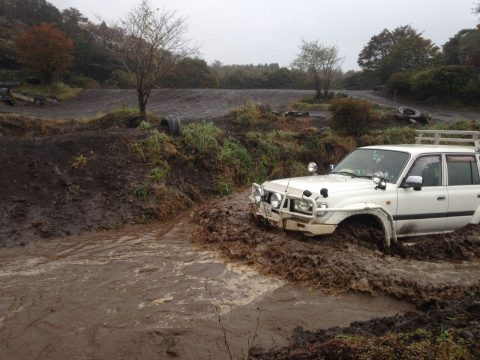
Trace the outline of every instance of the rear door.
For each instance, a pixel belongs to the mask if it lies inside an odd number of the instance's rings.
[[[478,163],[477,157],[473,154],[468,154],[464,155],[460,154],[452,155],[446,155],[447,172],[448,176],[448,185],[449,203],[447,224],[446,226],[447,230],[455,230],[468,224],[472,219],[473,214],[480,205],[480,181]]]
[[[419,190],[399,187],[397,190],[398,198],[397,212],[394,217],[397,234],[401,236],[422,234],[433,232],[445,231],[448,207],[448,195],[446,185],[444,184],[442,155],[438,154],[420,155],[414,162],[407,174],[404,180],[409,176],[422,176],[423,180],[423,187]]]

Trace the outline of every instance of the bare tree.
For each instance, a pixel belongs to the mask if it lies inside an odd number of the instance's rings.
[[[292,67],[297,68],[305,72],[313,79],[317,93],[316,98],[324,97],[328,97],[331,88],[333,75],[338,68],[342,60],[339,55],[339,51],[336,45],[325,46],[317,41],[308,42],[302,39],[302,43],[300,46],[300,52],[292,64]]]
[[[140,4],[129,12],[117,25],[117,29],[120,36],[117,42],[121,53],[124,66],[136,84],[137,95],[140,115],[141,119],[146,119],[146,109],[152,88],[157,85],[160,78],[167,73],[181,60],[190,55],[196,54],[196,49],[189,46],[189,41],[184,39],[186,29],[186,19],[177,16],[175,11],[153,9],[148,0],[142,0]]]

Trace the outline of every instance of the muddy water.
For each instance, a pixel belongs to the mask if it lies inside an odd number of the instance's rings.
[[[214,252],[197,250],[189,241],[194,227],[186,221],[146,227],[136,226],[113,232],[92,234],[53,241],[33,243],[24,248],[0,249],[0,359],[166,359],[170,358],[193,359],[222,359],[228,357],[224,345],[225,334],[234,359],[246,352],[249,340],[253,338],[258,323],[255,345],[263,347],[286,345],[287,337],[295,327],[301,326],[307,329],[347,325],[352,321],[390,315],[411,310],[409,305],[384,297],[369,297],[357,295],[327,296],[320,291],[289,284],[277,278],[261,275],[246,266],[227,264]]]

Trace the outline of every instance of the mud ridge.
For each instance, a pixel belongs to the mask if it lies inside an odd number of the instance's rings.
[[[450,302],[444,306],[435,308],[425,313],[410,312],[404,315],[375,319],[364,322],[354,322],[345,328],[335,327],[314,332],[306,331],[301,328],[295,329],[290,341],[290,346],[266,351],[257,348],[253,358],[265,360],[279,359],[346,359],[369,358],[400,358],[405,359],[434,358],[453,358],[476,359],[480,358],[480,302],[477,297],[470,297],[460,301]]]
[[[319,238],[308,238],[290,234],[262,225],[249,214],[248,207],[248,192],[233,195],[204,206],[195,216],[195,221],[202,225],[197,241],[207,247],[216,249],[230,259],[247,263],[253,265],[265,273],[278,275],[288,280],[302,282],[310,286],[323,289],[330,293],[339,293],[352,290],[371,294],[383,293],[421,305],[452,299],[457,299],[480,289],[480,261],[475,255],[480,247],[479,227],[470,227],[456,235],[461,239],[458,244],[452,245],[451,234],[432,248],[432,253],[438,251],[435,261],[427,260],[429,256],[421,254],[427,252],[429,241],[437,241],[432,238],[419,245],[420,251],[416,253],[414,247],[397,247],[391,255],[375,250],[361,243],[349,240],[336,235]],[[439,251],[443,243],[445,247],[458,249],[458,251]]]

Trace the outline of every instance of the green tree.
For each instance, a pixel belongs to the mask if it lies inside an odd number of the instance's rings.
[[[464,29],[460,31],[443,45],[443,63],[447,65],[470,65],[480,67],[480,29],[476,28],[477,29]]]
[[[292,67],[302,70],[309,75],[315,84],[316,96],[317,98],[324,97],[328,97],[331,87],[335,70],[337,69],[342,59],[340,58],[338,48],[336,45],[326,46],[321,44],[317,41],[308,42],[303,40],[300,46],[300,52],[292,64]]]
[[[373,73],[381,83],[385,83],[392,74],[396,72],[420,68],[430,65],[438,56],[438,48],[429,40],[424,38],[411,26],[407,25],[396,28],[392,31],[385,29],[377,35],[373,36],[359,54],[358,65],[365,71]]]
[[[218,86],[218,82],[213,73],[204,60],[197,58],[185,58],[178,63],[172,70],[172,71],[161,79],[161,82],[164,86],[178,88],[214,88]]]

